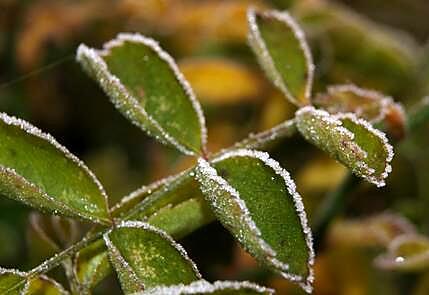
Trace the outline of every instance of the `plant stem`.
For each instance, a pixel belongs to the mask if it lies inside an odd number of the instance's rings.
[[[271,129],[254,134],[250,133],[248,137],[241,141],[235,144],[232,148],[228,148],[227,150],[242,148],[253,149],[264,149],[276,141],[284,138],[293,136],[297,131],[295,122],[294,118],[283,122],[271,128]]]
[[[90,243],[102,237],[102,236],[108,229],[103,230],[95,233],[82,239],[82,240],[76,243],[59,253],[53,256],[28,272],[27,273],[27,277],[30,279],[34,278],[40,275],[49,271],[57,266],[62,263],[62,261],[69,257],[73,255]]]

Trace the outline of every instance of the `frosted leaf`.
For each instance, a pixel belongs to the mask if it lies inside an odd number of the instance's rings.
[[[353,112],[356,116],[374,123],[383,122],[387,128],[387,132],[397,138],[403,137],[405,133],[405,126],[406,116],[401,104],[395,103],[391,97],[386,96],[379,92],[358,87],[352,84],[346,84],[342,85],[336,85],[328,87],[327,93],[318,94],[314,100],[314,104],[324,109],[331,114]]]
[[[78,217],[100,223],[110,223],[107,207],[107,195],[99,182],[92,172],[76,157],[69,152],[66,148],[62,146],[51,136],[42,132],[37,128],[22,120],[0,113],[0,191],[3,195],[23,202],[34,207],[57,214],[61,214],[73,217]]]
[[[198,160],[197,172],[196,177],[206,198],[220,221],[228,228],[243,246],[248,251],[261,263],[268,265],[289,280],[297,282],[308,292],[312,291],[314,254],[311,233],[300,195],[296,191],[295,185],[290,176],[283,168],[266,153],[243,149],[227,152],[212,161],[212,166],[202,158]]]
[[[272,81],[285,95],[290,101],[296,105],[301,106],[309,104],[311,95],[314,67],[310,50],[305,39],[304,33],[294,19],[286,12],[281,12],[273,10],[262,12],[257,12],[250,8],[247,15],[249,28],[248,39],[251,47],[255,53],[261,66]]]
[[[192,282],[201,278],[197,268],[187,255],[186,251],[170,237],[164,232],[146,223],[135,221],[123,222],[103,236],[109,253],[109,257],[118,274],[123,290],[126,294],[141,291],[145,288],[151,288],[160,285],[173,285],[182,283],[187,284]]]
[[[27,274],[23,272],[17,270],[11,269],[0,268],[0,294],[20,295],[21,291],[25,289],[26,278]]]
[[[300,132],[307,140],[320,148],[352,170],[353,173],[380,187],[385,185],[385,179],[391,171],[390,163],[393,157],[393,148],[389,143],[384,133],[374,128],[365,120],[356,118],[354,114],[349,113],[343,114],[331,115],[325,111],[316,109],[313,107],[310,106],[299,109],[296,113],[296,119],[297,127]]]
[[[107,249],[103,240],[101,239],[91,243],[77,253],[75,256],[73,265],[74,269],[75,276],[77,279],[83,290],[90,290],[94,287],[103,279],[109,274],[111,270],[109,261],[108,256]]]
[[[199,294],[210,294],[214,293],[219,294],[223,294],[222,290],[227,294],[243,294],[240,292],[245,292],[245,294],[274,294],[274,290],[260,286],[256,284],[250,282],[244,281],[240,282],[232,281],[217,281],[213,283],[210,283],[204,280],[200,280],[187,285],[182,284],[168,287],[163,286],[150,289],[142,293],[136,293],[133,295],[164,295]]]
[[[381,255],[376,258],[374,262],[377,267],[388,270],[403,271],[421,271],[429,268],[429,239],[424,236],[416,234],[406,234],[399,236],[392,240],[388,247],[387,253]]]
[[[56,295],[69,295],[69,291],[65,290],[63,286],[54,280],[44,275],[42,275],[37,278],[27,281],[25,288],[21,293],[21,295],[43,294]]]
[[[337,85],[329,86],[326,93],[322,93],[317,95],[314,100],[314,104],[324,109],[332,114],[350,112],[356,114],[356,116],[361,117],[373,123],[375,122],[379,122],[384,119],[387,111],[387,106],[393,103],[392,98],[385,96],[379,92],[358,87],[352,84],[345,84],[341,85]]]
[[[191,155],[198,154],[205,149],[207,135],[204,116],[201,107],[194,94],[192,89],[179,70],[172,57],[161,48],[156,41],[139,34],[128,34],[122,33],[112,40],[106,43],[103,50],[96,50],[81,44],[77,52],[77,59],[88,73],[95,79],[109,96],[112,102],[121,113],[139,127],[162,142],[174,146],[183,153]]]

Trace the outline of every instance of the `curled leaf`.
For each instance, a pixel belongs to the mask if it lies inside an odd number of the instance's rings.
[[[206,198],[218,219],[259,262],[269,266],[286,278],[299,283],[308,293],[312,288],[314,255],[312,245],[311,231],[308,226],[306,216],[300,195],[296,192],[295,185],[287,172],[265,153],[256,151],[242,149],[227,153],[214,160],[212,166],[205,160],[199,158],[196,177]]]
[[[77,253],[75,257],[73,265],[75,274],[78,281],[84,290],[90,290],[98,284],[111,270],[109,261],[108,256],[107,249],[102,239],[100,239],[90,244]]]
[[[353,173],[380,187],[385,185],[385,179],[391,171],[390,163],[393,157],[393,148],[389,143],[384,133],[372,127],[366,120],[356,118],[352,113],[332,115],[322,110],[317,110],[313,107],[310,106],[299,109],[296,113],[296,122],[298,130],[306,139],[352,170]]]
[[[113,103],[124,116],[137,126],[144,130],[162,142],[172,145],[185,154],[200,154],[205,147],[206,141],[206,133],[205,120],[200,105],[188,83],[184,78],[171,56],[160,48],[156,41],[138,34],[119,34],[117,38],[105,44],[103,50],[96,50],[81,44],[77,52],[77,59],[90,76],[94,78],[108,95]]]
[[[313,101],[315,105],[319,106],[332,114],[350,112],[372,123],[384,122],[385,123],[389,133],[393,135],[397,138],[401,138],[405,133],[405,114],[401,105],[394,102],[392,98],[384,95],[376,91],[358,87],[352,84],[346,84],[342,85],[336,85],[328,87],[327,93],[317,95]]]
[[[43,275],[35,279],[30,280],[27,284],[24,291],[21,295],[37,295],[41,294],[46,295],[67,295],[70,293],[64,289],[59,283]]]
[[[41,131],[25,121],[0,113],[0,194],[21,201],[29,205],[52,213],[75,217],[106,224],[110,223],[107,207],[107,197],[101,185],[94,175],[81,161],[62,146],[51,136]]]
[[[110,260],[118,274],[123,291],[127,294],[158,286],[168,286],[182,283],[188,284],[201,278],[201,277],[194,263],[188,257],[184,249],[165,233],[146,223],[129,221],[121,224],[104,235],[104,239],[108,250]]]
[[[376,258],[375,263],[380,268],[389,270],[408,271],[419,271],[427,269],[429,266],[429,240],[427,237],[415,234],[407,234],[396,237],[389,245],[387,253]]]
[[[310,101],[312,87],[314,67],[311,54],[303,32],[295,21],[287,12],[272,11],[258,12],[250,8],[248,12],[249,33],[248,35],[249,43],[256,55],[261,66],[272,81],[284,94],[291,102],[299,106],[307,105]]]
[[[157,287],[144,292],[135,294],[136,295],[162,295],[167,294],[171,295],[200,294],[216,294],[223,295],[221,294],[230,295],[235,294],[240,295],[267,294],[274,294],[274,290],[267,288],[245,281],[241,282],[229,281],[217,281],[213,283],[210,283],[204,280],[200,280],[187,285],[182,284],[168,287]]]
[[[399,215],[391,213],[384,213],[366,218],[353,220],[340,220],[333,224],[329,232],[329,242],[333,244],[343,244],[353,246],[367,246],[371,247],[378,246],[387,247],[394,238],[406,234],[416,234],[416,230],[413,224],[403,217]]]

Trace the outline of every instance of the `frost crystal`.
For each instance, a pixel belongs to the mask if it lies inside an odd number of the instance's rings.
[[[283,23],[291,29],[296,39],[297,39],[306,59],[307,71],[307,78],[305,90],[305,98],[310,99],[313,81],[314,71],[315,67],[312,58],[311,52],[305,38],[304,33],[294,19],[286,12],[268,11],[260,13],[255,11],[254,9],[249,9],[247,15],[249,27],[249,32],[248,36],[249,44],[257,54],[257,58],[259,63],[266,73],[273,81],[274,84],[295,104],[300,105],[300,103],[290,92],[284,83],[280,73],[278,71],[262,37],[256,20],[257,14],[259,14],[263,17],[268,18],[273,18]]]
[[[144,292],[145,295],[165,295],[196,294],[207,294],[214,293],[218,291],[227,290],[234,290],[249,289],[260,293],[267,294],[274,294],[274,290],[260,286],[256,284],[250,282],[244,281],[240,282],[232,281],[217,281],[212,284],[204,280],[199,280],[187,285],[182,284],[168,287],[163,287],[163,286],[150,289]],[[137,293],[133,295],[143,295],[143,293]]]
[[[160,47],[156,41],[139,34],[131,34],[121,33],[114,39],[106,43],[103,50],[97,50],[90,48],[83,44],[80,45],[77,51],[77,59],[89,73],[95,75],[101,86],[110,97],[113,104],[120,110],[124,112],[132,121],[132,123],[144,130],[149,134],[154,136],[163,143],[168,143],[172,145],[182,152],[189,155],[195,155],[195,152],[182,145],[172,136],[142,107],[137,98],[132,95],[121,82],[119,78],[112,74],[109,70],[107,65],[101,56],[109,55],[111,49],[118,46],[122,46],[124,42],[128,42],[141,43],[155,51],[162,60],[166,62],[174,73],[177,80],[184,90],[190,100],[199,120],[201,136],[201,142],[203,149],[206,145],[207,137],[207,132],[205,124],[205,118],[201,107],[191,87],[178,68],[172,57]],[[136,118],[139,114],[144,116],[148,121],[149,127]],[[163,137],[157,136],[154,131],[159,132]]]
[[[305,237],[306,242],[309,254],[308,265],[309,274],[305,281],[300,283],[301,286],[306,292],[311,293],[312,289],[312,284],[314,279],[313,270],[314,260],[315,254],[314,254],[312,237],[311,228],[309,227],[307,218],[301,196],[299,194],[296,190],[296,186],[289,173],[285,169],[281,167],[279,163],[270,157],[268,153],[253,150],[243,149],[235,150],[223,154],[219,157],[213,160],[214,163],[233,157],[249,157],[258,159],[273,170],[278,175],[283,178],[286,187],[289,194],[292,196],[296,211],[298,214]],[[284,277],[293,281],[302,281],[302,277],[282,271]],[[274,264],[276,264],[277,260],[273,260]]]

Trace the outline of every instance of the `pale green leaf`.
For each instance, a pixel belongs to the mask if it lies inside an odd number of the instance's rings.
[[[388,250],[386,254],[381,255],[375,259],[375,264],[379,267],[383,269],[401,271],[426,271],[429,267],[429,239],[424,236],[416,234],[406,234],[397,237],[391,241],[391,242],[388,246]]]
[[[389,143],[384,133],[372,127],[367,121],[357,118],[351,113],[332,115],[322,110],[317,110],[313,107],[306,107],[297,111],[296,116],[296,121],[298,130],[307,140],[320,148],[349,168],[355,174],[378,186],[385,186],[385,179],[391,171],[390,163],[393,157],[393,148]]]
[[[77,253],[73,264],[75,273],[78,281],[82,286],[85,290],[89,290],[96,286],[97,284],[109,274],[111,269],[108,257],[107,249],[102,239],[100,239],[90,244]]]
[[[162,285],[163,286],[175,285],[180,283],[187,284],[202,278],[195,265],[189,258],[183,248],[172,240],[167,234],[146,223],[134,221],[129,221],[123,223],[104,235],[104,239],[108,250],[110,260],[118,275],[123,291],[127,294],[140,291]]]
[[[267,288],[245,281],[241,282],[229,281],[217,281],[213,283],[210,283],[204,280],[200,280],[187,285],[178,285],[167,287],[157,287],[141,293],[137,293],[134,295],[166,295],[164,294],[173,295],[198,294],[233,295],[242,295],[265,294],[265,295],[274,294],[274,290]]]
[[[307,105],[310,101],[314,67],[311,54],[303,33],[299,26],[291,16],[286,12],[272,11],[258,12],[251,9],[248,12],[249,34],[249,42],[256,55],[261,66],[272,81],[284,94],[291,102],[299,106]]]
[[[107,207],[107,197],[100,183],[89,169],[76,157],[49,135],[42,132],[38,129],[25,121],[1,113],[0,118],[0,194],[23,202],[31,206],[56,214],[60,214],[72,217],[78,217],[95,222],[110,224]]]
[[[33,279],[28,282],[25,291],[22,295],[66,295],[70,293],[64,289],[60,284],[53,280],[45,276],[41,276],[36,279]]]
[[[296,192],[295,185],[290,176],[283,168],[266,153],[248,150],[237,150],[226,153],[213,161],[212,166],[205,160],[199,159],[197,170],[197,178],[200,183],[201,189],[218,219],[258,261],[270,267],[286,278],[297,282],[309,293],[312,288],[314,255],[312,245],[311,231],[308,226],[306,216],[300,195]]]
[[[16,270],[0,268],[0,295],[5,295],[67,295],[68,293],[62,286],[53,280],[43,275],[36,278],[28,278],[28,274]]]
[[[24,290],[26,281],[26,274],[22,272],[15,270],[0,268],[0,294],[20,295],[21,291]]]
[[[89,48],[82,44],[79,48],[77,54],[77,60],[82,64],[84,68],[101,86],[121,113],[136,125],[161,141],[175,147],[186,154],[200,154],[205,148],[206,137],[205,120],[200,106],[190,86],[178,69],[173,59],[153,40],[138,34],[119,34],[117,38],[105,44],[103,50],[97,50]]]

